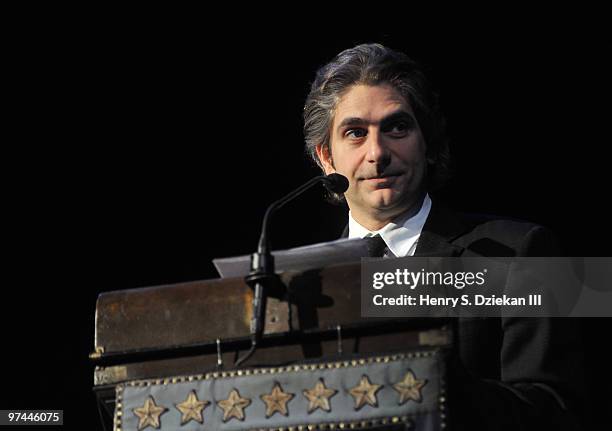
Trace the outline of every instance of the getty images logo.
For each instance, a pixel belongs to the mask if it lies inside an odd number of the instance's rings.
[[[374,289],[379,290],[387,286],[395,285],[408,287],[410,290],[415,289],[418,285],[425,286],[451,286],[457,289],[462,289],[467,286],[482,286],[485,282],[485,277],[487,270],[486,268],[478,272],[454,272],[426,271],[422,269],[419,271],[410,271],[407,269],[397,269],[393,272],[375,272],[373,275],[373,281],[372,285]]]

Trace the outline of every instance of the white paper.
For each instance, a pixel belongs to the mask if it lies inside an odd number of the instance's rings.
[[[302,271],[337,264],[359,262],[361,257],[368,256],[367,242],[358,238],[342,239],[284,250],[272,251],[275,261],[275,271],[279,273],[289,270]],[[247,276],[250,271],[250,255],[213,259],[213,263],[222,278]]]

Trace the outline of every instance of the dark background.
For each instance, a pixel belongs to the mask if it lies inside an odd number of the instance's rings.
[[[449,124],[456,175],[439,196],[455,209],[501,214],[534,221],[554,229],[570,256],[610,256],[609,180],[609,91],[605,36],[597,22],[577,17],[561,21],[540,17],[507,23],[490,20],[450,27],[436,19],[410,21],[378,31],[351,15],[308,27],[287,19],[277,26],[246,20],[212,28],[213,14],[186,21],[175,16],[132,14],[126,18],[85,13],[78,19],[50,21],[40,12],[22,15],[5,37],[4,68],[8,73],[7,134],[2,156],[5,268],[0,326],[3,343],[0,408],[64,408],[66,428],[96,429],[96,409],[92,392],[93,368],[86,357],[93,347],[95,301],[99,292],[216,277],[211,258],[253,252],[265,206],[318,173],[303,155],[301,108],[316,69],[341,50],[363,42],[377,41],[405,52],[424,64],[440,93]],[[313,190],[275,215],[272,236],[274,249],[337,238],[345,222],[345,209],[324,203],[320,190]],[[601,319],[584,319],[584,340],[596,422],[610,401],[607,345],[610,323]]]

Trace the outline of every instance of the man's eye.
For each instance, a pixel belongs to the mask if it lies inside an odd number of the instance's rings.
[[[389,125],[389,126],[385,132],[395,136],[399,136],[401,137],[407,135],[410,130],[411,130],[411,126],[408,122],[404,121],[400,121],[395,123]]]
[[[361,138],[366,136],[367,134],[367,132],[363,129],[350,129],[345,132],[345,136],[355,138]]]
[[[394,125],[394,129],[399,130],[407,130],[408,128],[408,124],[405,122],[399,122]]]

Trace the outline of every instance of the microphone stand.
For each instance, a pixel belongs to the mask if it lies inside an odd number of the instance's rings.
[[[334,191],[343,186],[342,193],[348,188],[348,182],[344,177],[338,181],[339,174],[333,174],[329,176],[318,176],[311,179],[307,182],[282,198],[274,202],[268,207],[264,216],[257,251],[251,255],[251,263],[250,274],[245,277],[245,282],[253,289],[252,316],[250,323],[251,345],[249,351],[235,362],[236,367],[241,365],[253,355],[263,334],[265,319],[265,309],[268,291],[282,285],[275,271],[275,262],[270,250],[268,235],[268,228],[272,214],[277,210],[319,182],[324,182],[326,186]],[[340,181],[342,186],[337,185]]]

